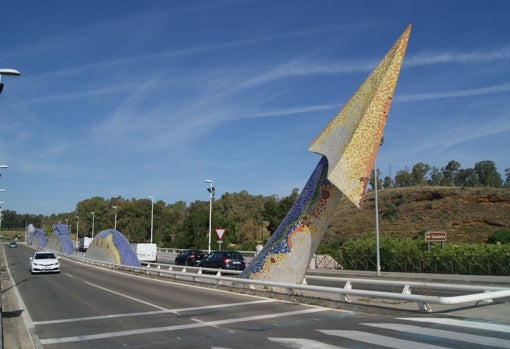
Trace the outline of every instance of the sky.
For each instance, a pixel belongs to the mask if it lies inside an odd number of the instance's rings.
[[[510,1],[459,1],[437,0],[421,1],[255,0],[173,1],[89,0],[27,0],[2,6],[0,68],[18,69],[22,76],[3,76],[4,89],[0,97],[0,164],[9,166],[0,170],[1,207],[22,214],[44,214],[73,212],[78,202],[97,196],[105,198],[143,199],[151,196],[167,204],[210,200],[206,180],[213,180],[217,198],[244,190],[253,195],[288,197],[294,188],[302,189],[321,157],[307,150],[311,141],[322,130],[380,61],[408,24],[412,24],[411,36],[384,133],[384,142],[377,155],[377,166],[386,177],[421,162],[440,168],[455,159],[464,168],[473,168],[476,162],[492,160],[502,175],[510,163]]]

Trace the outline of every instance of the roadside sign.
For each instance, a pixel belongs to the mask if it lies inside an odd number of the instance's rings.
[[[222,229],[218,228],[216,229],[215,229],[217,236],[219,240],[222,240],[222,238],[224,234],[226,229]]]
[[[447,238],[446,232],[438,231],[429,231],[425,233],[425,240],[428,242],[444,242],[448,239]]]

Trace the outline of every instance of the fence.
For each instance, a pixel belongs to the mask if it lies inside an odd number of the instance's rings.
[[[425,273],[462,274],[473,275],[510,275],[510,255],[502,259],[488,256],[484,257],[471,258],[446,256],[427,259],[418,258],[414,259],[407,257],[394,257],[388,260],[381,260],[381,269],[385,271],[392,272]],[[344,259],[343,265],[345,269],[354,270],[377,271],[376,259],[375,256],[370,256],[366,255],[354,258]]]

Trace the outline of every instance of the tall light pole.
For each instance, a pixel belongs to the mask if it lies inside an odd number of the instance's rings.
[[[210,195],[209,220],[208,242],[208,253],[212,252],[211,251],[211,240],[212,220],[212,202],[215,191],[215,189],[213,186],[213,181],[211,180],[205,180],[206,183],[209,183],[210,186],[207,189]]]
[[[115,210],[114,223],[114,230],[116,230],[117,220],[117,208],[118,210],[117,206],[113,206],[111,207]]]
[[[3,90],[4,85],[1,81],[1,79],[2,75],[11,76],[17,76],[21,75],[20,72],[14,69],[0,69],[0,94]]]
[[[374,185],[375,191],[375,209],[376,231],[376,267],[378,277],[381,273],[380,256],[380,248],[379,229],[379,225],[378,202],[378,181],[377,172],[376,157],[374,160],[374,177],[375,187]],[[384,138],[382,138],[381,137],[380,146],[384,143]]]
[[[94,236],[94,230],[95,218],[95,214],[94,212],[90,212],[92,215],[92,239]]]
[[[79,216],[76,216],[77,221],[76,222],[76,248],[79,249]]]
[[[154,203],[154,197],[152,196],[148,196],[148,197],[151,201],[151,220],[150,237],[150,243],[154,242],[153,241],[153,221]]]
[[[1,225],[3,217],[2,214],[2,206],[0,206],[0,237],[2,236],[1,233]],[[0,205],[3,205],[4,203],[4,201],[0,201]]]

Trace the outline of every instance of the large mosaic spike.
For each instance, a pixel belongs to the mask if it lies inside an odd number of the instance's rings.
[[[409,38],[411,26],[409,25],[384,58],[353,95],[339,112],[309,146],[309,150],[326,156],[329,162],[328,179],[350,199],[357,207],[361,207],[367,184],[381,140],[384,128]]]
[[[379,145],[409,37],[411,26],[408,26],[404,32],[379,64],[335,117],[311,144],[309,150],[323,155],[294,205],[262,250],[250,263],[241,275],[242,278],[299,284],[303,282],[309,263],[325,233],[339,201],[344,194],[359,208],[364,196],[369,175],[371,171]]]

